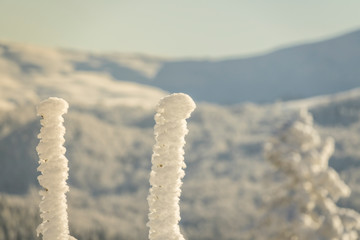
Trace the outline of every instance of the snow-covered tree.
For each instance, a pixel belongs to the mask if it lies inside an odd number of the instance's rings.
[[[43,221],[37,228],[37,235],[42,234],[44,240],[69,240],[74,238],[69,235],[66,194],[69,189],[66,181],[68,177],[68,160],[64,155],[66,150],[63,146],[65,141],[64,137],[65,129],[63,125],[64,118],[61,116],[66,113],[68,108],[68,104],[65,100],[57,98],[50,98],[41,102],[37,107],[37,112],[41,119],[41,123],[42,127],[38,136],[40,141],[36,149],[39,156],[39,164],[38,171],[42,172],[38,178],[40,185],[44,188],[40,192],[42,199],[40,205],[41,217]]]
[[[301,110],[299,114],[292,120],[285,124],[278,134],[265,145],[265,157],[276,169],[284,175],[287,180],[271,197],[266,207],[267,211],[261,220],[258,232],[258,239],[277,240],[287,239],[306,240],[312,239],[321,240],[354,240],[359,239],[358,232],[360,228],[360,215],[353,210],[338,207],[335,203],[341,197],[349,197],[351,190],[340,178],[336,171],[328,166],[328,161],[334,150],[334,141],[330,137],[323,141],[318,133],[314,128],[312,117],[307,110]]]
[[[154,133],[156,142],[153,149],[152,162],[152,167],[150,177],[150,183],[151,187],[149,193],[148,199],[149,209],[149,221],[146,225],[150,228],[149,235],[149,240],[184,240],[179,227],[180,216],[179,199],[181,192],[182,179],[185,174],[183,170],[186,166],[184,162],[184,152],[183,148],[185,143],[185,136],[188,132],[186,119],[190,117],[190,115],[196,107],[194,102],[188,95],[181,93],[176,93],[163,98],[158,105],[155,117],[156,124],[154,128]]]

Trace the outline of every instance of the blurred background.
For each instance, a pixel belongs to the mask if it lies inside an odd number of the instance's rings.
[[[65,118],[67,156],[70,168],[69,177],[68,209],[71,233],[80,240],[147,239],[147,200],[153,139],[154,109],[161,97],[174,92],[187,92],[196,102],[198,107],[189,120],[185,159],[187,165],[181,199],[181,231],[187,239],[249,239],[262,211],[264,200],[269,194],[269,185],[274,186],[280,183],[273,177],[275,170],[263,158],[263,145],[284,122],[301,108],[308,108],[314,118],[315,126],[322,137],[332,136],[335,140],[335,152],[329,163],[352,189],[352,196],[339,200],[338,205],[360,211],[360,60],[360,2],[353,0],[345,1],[266,1],[164,1],[102,1],[90,0],[38,1],[2,0],[0,6],[0,239],[37,239],[35,229],[40,222],[38,206],[39,201],[37,175],[38,158],[35,149],[40,126],[34,107],[42,100],[52,96],[61,97],[69,102],[70,108]]]

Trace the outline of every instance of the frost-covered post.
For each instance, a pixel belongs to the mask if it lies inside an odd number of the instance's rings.
[[[148,199],[149,209],[149,221],[147,225],[150,228],[149,233],[149,240],[181,240],[185,238],[182,235],[178,224],[180,220],[180,216],[179,199],[181,192],[182,179],[185,174],[183,170],[186,166],[184,162],[184,152],[183,148],[185,143],[184,137],[188,132],[186,119],[189,118],[196,106],[193,100],[188,95],[181,93],[176,93],[163,98],[157,106],[155,118],[156,124],[154,128],[154,133],[156,141],[153,149],[152,162],[152,167],[150,177],[150,183],[151,187],[149,193]]]
[[[75,239],[69,235],[66,195],[65,194],[69,189],[66,181],[68,177],[68,160],[64,155],[66,150],[63,146],[65,141],[64,137],[65,129],[63,125],[64,118],[61,116],[66,113],[68,108],[68,104],[65,100],[58,98],[50,98],[41,102],[37,107],[37,113],[41,118],[41,123],[42,127],[38,136],[40,141],[36,149],[39,156],[39,164],[38,171],[42,172],[38,178],[40,185],[44,188],[40,192],[42,199],[40,205],[41,217],[43,221],[37,228],[37,235],[42,234],[44,240],[64,240]]]

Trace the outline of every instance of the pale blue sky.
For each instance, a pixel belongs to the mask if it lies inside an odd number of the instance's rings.
[[[219,57],[249,55],[272,50],[280,47],[327,38],[360,28],[360,0],[305,0],[299,1],[279,0],[163,0],[37,0],[33,1],[23,0],[0,0],[0,40],[30,43],[38,45],[96,51],[142,53],[170,57]]]

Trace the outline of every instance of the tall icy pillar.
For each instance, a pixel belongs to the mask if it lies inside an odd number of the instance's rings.
[[[149,240],[183,240],[184,238],[180,232],[179,224],[180,216],[179,199],[181,192],[182,179],[185,174],[183,170],[186,166],[184,162],[184,154],[185,136],[188,132],[186,119],[189,118],[196,106],[193,100],[187,94],[177,93],[168,96],[162,99],[157,107],[157,112],[155,116],[156,124],[154,128],[154,133],[156,141],[153,149],[152,162],[152,167],[150,177],[150,183],[151,187],[149,193],[148,199],[149,207],[149,221],[147,225],[150,229],[149,234]]]
[[[41,123],[42,127],[38,136],[40,141],[36,149],[39,156],[39,164],[38,171],[42,172],[38,178],[40,185],[44,188],[40,192],[42,199],[40,205],[41,217],[43,221],[37,228],[37,235],[42,234],[44,240],[64,240],[75,239],[69,235],[66,194],[69,188],[66,182],[68,175],[68,160],[64,155],[66,150],[63,146],[65,141],[64,137],[65,129],[63,125],[64,118],[61,116],[66,113],[68,108],[68,104],[65,100],[57,98],[50,98],[37,105],[37,114],[41,117]]]

